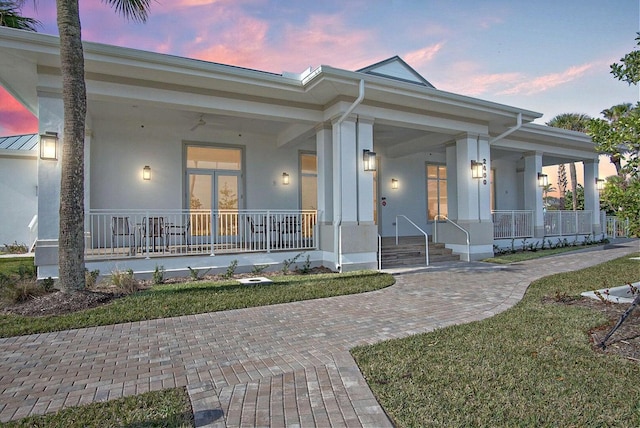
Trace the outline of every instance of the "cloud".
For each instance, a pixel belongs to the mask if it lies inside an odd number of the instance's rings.
[[[499,92],[498,95],[531,95],[549,90],[555,87],[565,84],[582,77],[590,70],[594,68],[595,63],[588,63],[577,66],[573,66],[561,72],[548,74],[519,83]]]
[[[37,119],[6,91],[4,88],[0,87],[0,118],[2,118],[0,122],[0,135],[16,135],[34,133],[38,131],[38,124]]]
[[[418,68],[424,66],[431,61],[442,48],[444,46],[444,42],[441,42],[434,45],[428,46],[405,54],[403,59],[414,68]]]

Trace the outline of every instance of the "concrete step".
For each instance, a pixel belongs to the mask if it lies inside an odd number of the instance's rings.
[[[397,246],[395,237],[382,238],[381,247],[381,260],[383,268],[414,266],[424,266],[426,262],[424,237],[401,237]],[[429,259],[430,263],[436,262],[453,261],[460,261],[459,256],[453,255],[450,249],[445,248],[444,244],[438,244],[429,242]]]

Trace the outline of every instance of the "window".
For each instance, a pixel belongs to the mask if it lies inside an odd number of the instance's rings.
[[[426,168],[427,182],[427,219],[433,221],[438,215],[448,216],[447,199],[447,181],[446,166],[443,165],[427,164]]]
[[[300,153],[300,179],[301,187],[300,208],[304,210],[313,210],[317,209],[317,158],[316,154],[310,153]]]

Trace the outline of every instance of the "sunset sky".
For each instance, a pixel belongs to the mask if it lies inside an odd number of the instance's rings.
[[[353,71],[398,54],[438,89],[545,113],[537,122],[544,123],[559,113],[578,112],[596,116],[604,109],[623,102],[638,102],[638,89],[611,77],[609,65],[635,48],[636,33],[639,29],[639,0],[618,0],[611,2],[600,0],[460,0],[456,1],[436,0],[411,1],[389,0],[164,0],[152,1],[148,23],[127,22],[101,1],[80,0],[83,40],[146,50],[279,73],[284,71],[297,72],[324,64]],[[0,136],[37,132],[36,119],[0,88]],[[39,1],[26,1],[22,14],[42,21],[39,33],[56,34],[55,1]]]

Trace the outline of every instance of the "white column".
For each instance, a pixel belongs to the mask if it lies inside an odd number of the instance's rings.
[[[39,133],[54,132],[58,133],[58,160],[43,160],[38,157],[38,240],[57,240],[59,233],[59,211],[62,153],[64,149],[63,120],[63,103],[61,98],[47,98],[40,96],[38,108],[39,122]]]
[[[333,168],[333,148],[331,124],[320,124],[316,129],[316,146],[318,175],[317,178],[317,205],[319,213],[318,223],[330,223],[333,219],[333,190],[332,186]]]
[[[477,141],[478,161],[483,163],[484,173],[483,178],[478,180],[478,198],[479,210],[478,215],[480,222],[488,222],[492,221],[491,208],[491,188],[490,177],[491,165],[489,140],[488,136],[480,136]]]
[[[333,128],[333,200],[334,222],[341,218],[341,224],[348,223],[357,223],[357,171],[358,161],[356,157],[356,127],[355,116],[350,116],[340,123],[334,123]]]
[[[542,172],[542,153],[537,152],[525,154],[524,187],[524,209],[533,212],[534,228],[534,237],[544,237],[544,219],[543,193],[542,189],[538,184],[538,173]]]
[[[584,174],[584,207],[585,211],[592,211],[592,230],[595,236],[603,232],[600,223],[600,206],[599,193],[596,184],[596,180],[598,178],[598,171],[599,163],[598,159],[595,159],[583,162]]]
[[[447,177],[448,213],[448,217],[455,220],[458,220],[458,202],[456,197],[454,197],[457,193],[457,171],[456,148],[456,144],[452,143],[446,147],[446,159]]]
[[[479,216],[479,203],[478,180],[472,179],[471,172],[471,160],[478,160],[477,137],[468,135],[456,139],[456,160],[457,178],[455,199],[457,200],[457,207],[458,211],[457,219],[460,221],[467,221],[478,220]]]
[[[43,96],[39,93],[38,105],[39,133],[54,132],[58,133],[58,160],[43,160],[38,157],[38,235],[35,253],[35,263],[38,269],[38,278],[54,277],[58,276],[58,248],[60,192],[62,157],[62,153],[64,149],[64,138],[63,102],[61,98]]]
[[[356,154],[357,162],[358,198],[358,218],[359,224],[373,223],[373,207],[373,171],[364,171],[363,158],[363,151],[368,150],[373,151],[373,119],[360,116],[357,123],[357,147]]]

